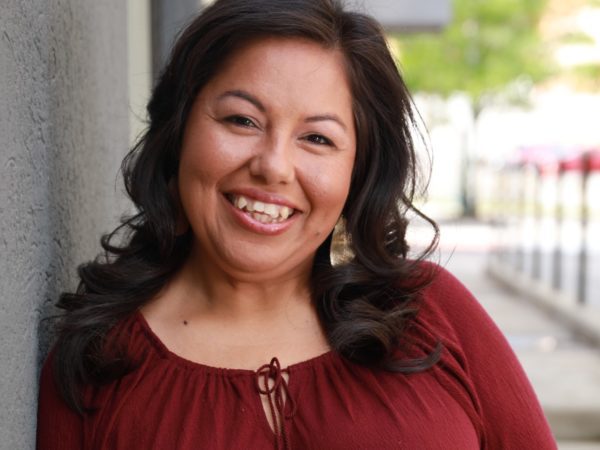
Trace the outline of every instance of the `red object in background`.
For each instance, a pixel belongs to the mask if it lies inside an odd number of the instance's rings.
[[[572,153],[572,150],[564,147],[554,146],[529,146],[519,148],[516,157],[510,162],[522,167],[527,166],[534,166],[541,175],[545,175],[557,173],[559,169],[559,164],[563,156]]]
[[[572,157],[561,160],[559,166],[560,172],[575,171],[583,172],[600,171],[600,149],[592,149],[583,151]]]
[[[584,165],[582,155],[575,155],[577,156],[566,159],[562,159],[559,164],[559,172],[576,171],[580,172],[583,171]]]
[[[533,146],[520,148],[516,157],[510,162],[519,166],[533,166],[543,175],[558,172],[567,172],[600,171],[600,148],[588,149],[583,149],[567,148],[555,146]]]
[[[593,149],[588,152],[588,167],[589,171],[600,171],[600,149]]]

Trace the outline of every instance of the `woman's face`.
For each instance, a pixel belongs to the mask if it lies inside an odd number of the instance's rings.
[[[301,39],[265,38],[251,42],[231,55],[214,78],[202,89],[194,103],[186,126],[181,153],[178,184],[182,208],[194,234],[193,260],[205,267],[209,264],[235,277],[258,281],[276,277],[305,276],[311,268],[315,251],[331,231],[339,217],[348,194],[355,156],[356,144],[351,94],[341,53]]]

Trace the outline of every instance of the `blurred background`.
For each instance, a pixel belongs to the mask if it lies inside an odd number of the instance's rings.
[[[440,245],[433,258],[456,274],[474,293],[502,329],[530,377],[562,449],[600,449],[600,113],[600,0],[349,0],[352,4],[375,15],[383,24],[402,73],[415,99],[426,140],[420,149],[424,185],[429,188],[417,204],[441,226]],[[0,279],[3,295],[0,301],[0,436],[0,449],[34,449],[37,377],[51,337],[42,319],[52,314],[59,292],[76,287],[76,265],[97,255],[99,235],[112,229],[128,206],[117,173],[121,159],[144,129],[146,99],[177,33],[209,0],[63,0],[59,2],[4,0],[0,4],[0,214]],[[408,238],[416,256],[434,237],[431,228],[414,218]]]
[[[588,0],[452,0],[450,20],[436,30],[391,30],[390,41],[428,132],[430,153],[423,152],[424,175],[430,174],[428,194],[419,201],[424,211],[441,224],[440,251],[435,256],[472,290],[504,332],[530,377],[562,449],[600,449],[600,123],[600,2]],[[417,252],[431,240],[431,230],[416,221],[410,239]]]

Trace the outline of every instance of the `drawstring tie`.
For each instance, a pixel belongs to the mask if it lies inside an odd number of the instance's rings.
[[[285,420],[293,417],[296,411],[296,405],[289,393],[288,385],[282,373],[289,373],[287,369],[282,370],[278,359],[274,357],[271,362],[260,367],[256,372],[256,376],[255,380],[257,389],[259,393],[267,396],[272,421],[276,437],[277,449],[291,450],[291,446],[286,431]],[[270,386],[269,380],[272,380],[272,385]]]

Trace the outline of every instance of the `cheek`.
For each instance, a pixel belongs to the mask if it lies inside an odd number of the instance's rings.
[[[340,215],[347,198],[350,183],[351,173],[351,166],[346,168],[346,165],[339,163],[327,168],[322,166],[313,171],[309,179],[311,200],[314,212],[326,221],[328,226],[335,223]]]
[[[182,154],[180,167],[182,172],[187,172],[189,176],[194,178],[199,184],[211,185],[217,182],[220,178],[233,171],[240,166],[243,155],[242,147],[236,142],[230,142],[233,140],[214,132],[197,133],[195,140],[189,142]]]

